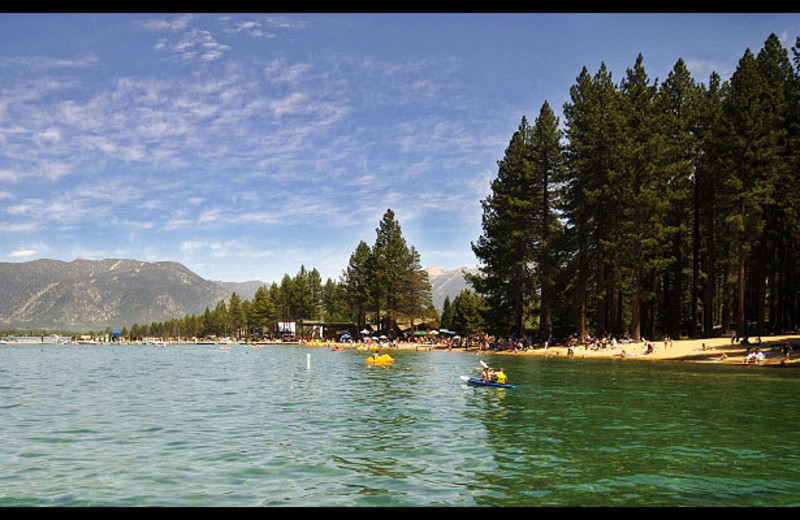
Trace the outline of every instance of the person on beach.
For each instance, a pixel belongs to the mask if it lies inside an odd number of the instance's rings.
[[[764,354],[759,348],[755,348],[753,351],[748,353],[745,360],[745,364],[754,363],[759,363],[764,361]]]

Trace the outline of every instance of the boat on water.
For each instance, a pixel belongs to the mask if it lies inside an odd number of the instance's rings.
[[[372,356],[368,357],[365,361],[369,364],[391,364],[395,361],[392,357],[387,354],[384,354],[379,356]]]
[[[467,384],[474,386],[485,386],[507,388],[516,388],[516,385],[505,384],[492,381],[485,381],[481,379],[477,378],[466,378]]]

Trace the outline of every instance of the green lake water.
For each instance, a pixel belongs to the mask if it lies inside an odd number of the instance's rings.
[[[391,352],[396,364],[384,367],[366,365],[364,352],[285,346],[219,348],[215,346],[94,346],[0,345],[0,506],[162,506],[421,507],[654,506],[800,506],[800,371],[791,368],[530,358],[455,352]],[[467,387],[459,376],[476,374],[480,359],[504,367],[515,389]]]

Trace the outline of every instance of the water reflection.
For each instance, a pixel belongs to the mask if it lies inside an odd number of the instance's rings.
[[[224,352],[212,347],[12,347],[0,348],[0,415],[1,505],[289,505],[312,506],[359,505],[397,506],[666,505],[797,505],[798,464],[797,405],[798,374],[787,370],[744,370],[740,367],[560,360],[502,357],[502,363],[516,389],[472,387],[462,383],[461,376],[477,374],[478,356],[455,352],[391,352],[397,363],[386,368],[366,365],[364,352],[281,347],[252,350],[236,346]]]

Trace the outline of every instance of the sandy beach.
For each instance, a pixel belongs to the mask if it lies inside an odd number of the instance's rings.
[[[547,349],[539,348],[522,352],[491,352],[492,355],[509,355],[567,357],[575,359],[614,359],[628,361],[646,361],[653,362],[666,360],[711,363],[744,364],[762,366],[800,367],[800,335],[762,337],[760,345],[752,340],[750,344],[732,343],[730,338],[716,338],[689,340],[675,340],[667,344],[663,341],[652,341],[653,349],[651,353],[646,353],[645,343],[634,343],[620,344],[615,348],[593,350],[582,346],[574,347],[571,357],[566,346],[556,345]],[[764,360],[746,363],[747,348],[759,348],[764,354]],[[788,342],[794,351],[786,360],[783,351],[783,347]]]
[[[577,360],[586,359],[609,359],[630,362],[684,361],[688,362],[736,364],[755,366],[790,367],[800,367],[800,335],[763,336],[760,343],[751,338],[750,344],[733,343],[730,338],[686,339],[666,343],[662,340],[649,342],[653,347],[652,352],[646,353],[646,343],[619,343],[616,348],[594,349],[590,347],[579,346],[574,348],[571,356],[566,346],[555,345],[546,349],[541,347],[524,351],[480,351],[471,348],[467,353],[496,356],[532,356],[568,358]],[[402,343],[396,346],[380,348],[381,352],[396,350],[429,350],[427,345],[412,343]],[[748,348],[752,349],[758,348],[763,354],[763,360],[746,361]],[[793,350],[788,359],[784,356],[783,348],[786,343],[790,344]],[[454,352],[465,352],[464,348],[456,347],[450,349],[434,346],[432,350],[450,350]],[[343,345],[339,343],[340,347],[355,348],[354,344]]]

